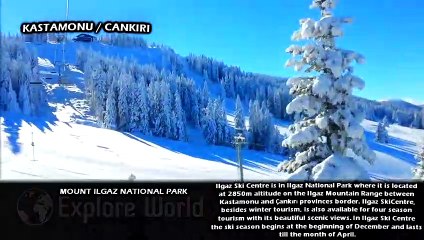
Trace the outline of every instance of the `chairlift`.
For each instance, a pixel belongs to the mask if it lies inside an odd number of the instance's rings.
[[[34,81],[29,83],[31,85],[41,85],[44,83],[40,81]]]
[[[61,42],[65,41],[65,34],[57,34],[56,37],[56,42],[59,43],[63,43]]]
[[[61,85],[69,85],[69,78],[70,72],[68,64],[66,64],[65,55],[65,49],[66,39],[67,41],[66,33],[60,33],[56,35],[57,42],[59,43],[55,51],[55,57],[54,61],[56,66],[57,56],[58,58],[57,53],[61,45],[61,62],[57,61],[60,62],[57,64],[58,68],[58,84]],[[66,0],[66,20],[68,19],[69,9],[69,0]]]
[[[36,85],[43,85],[44,83],[43,81],[44,77],[40,77],[39,79],[36,79],[29,82],[29,85],[33,86]]]
[[[242,128],[235,128],[235,134],[239,135],[244,133],[244,129]]]

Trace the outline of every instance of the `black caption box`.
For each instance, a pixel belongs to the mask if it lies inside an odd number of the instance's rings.
[[[415,184],[418,188],[404,188],[402,183],[365,183],[369,184],[380,184],[378,188],[353,187],[355,183],[322,183],[324,187],[320,187],[319,183],[288,183],[284,182],[240,183],[225,182],[221,183],[169,182],[113,182],[107,183],[81,182],[75,183],[67,182],[45,183],[2,182],[0,186],[0,202],[2,239],[145,239],[245,239],[320,238],[324,239],[339,238],[343,235],[347,239],[363,239],[373,237],[383,239],[424,239],[423,230],[405,229],[406,224],[411,228],[422,227],[424,215],[423,183],[410,183],[410,186]],[[404,229],[383,229],[378,227],[385,225],[403,225]],[[378,229],[363,229],[370,225]],[[339,184],[334,189],[330,184]],[[287,225],[292,225],[292,229],[287,229]],[[346,225],[354,226],[347,230]],[[406,209],[413,212],[402,212]],[[338,227],[343,226],[343,231]]]

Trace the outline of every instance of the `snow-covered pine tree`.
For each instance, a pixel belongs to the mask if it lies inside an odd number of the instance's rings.
[[[131,84],[133,85],[131,93],[131,108],[129,124],[129,130],[131,131],[135,131],[139,130],[140,121],[141,109],[140,104],[139,106],[141,92],[140,94],[141,89],[138,88],[138,84],[136,83]]]
[[[1,71],[0,88],[0,111],[20,112],[20,110],[19,105],[17,101],[17,97],[16,93],[12,87],[10,72],[7,68],[8,67],[4,67],[4,68],[0,70]],[[7,66],[7,63],[3,62],[4,65]]]
[[[187,139],[187,133],[186,124],[185,113],[182,107],[181,98],[180,99],[180,94],[177,90],[174,95],[175,100],[174,113],[171,115],[175,116],[176,126],[176,136],[173,137],[181,141],[186,141]]]
[[[29,82],[27,82],[23,81],[19,89],[20,89],[19,96],[19,101],[21,104],[22,113],[26,115],[30,115],[31,113],[31,108],[29,90]]]
[[[419,112],[415,112],[413,116],[414,116],[411,125],[412,128],[417,128],[417,129],[421,128],[421,122],[422,122],[421,118],[421,114]]]
[[[349,66],[354,61],[361,63],[365,60],[361,55],[352,51],[340,49],[335,44],[336,37],[343,36],[342,24],[351,22],[349,18],[338,18],[332,15],[332,10],[335,6],[335,0],[313,0],[311,7],[321,9],[321,18],[317,21],[309,18],[300,20],[301,29],[293,33],[292,40],[299,41],[309,41],[305,46],[292,45],[286,51],[294,56],[286,62],[286,67],[293,67],[297,71],[301,71],[306,67],[305,72],[310,74],[309,76],[289,78],[287,85],[291,87],[290,92],[295,98],[288,104],[286,109],[288,114],[297,113],[300,118],[290,127],[290,134],[283,144],[296,150],[295,157],[279,164],[279,170],[291,173],[288,179],[309,180],[337,180],[370,179],[367,173],[354,158],[346,156],[350,149],[357,156],[372,162],[375,156],[374,152],[370,150],[366,143],[363,129],[360,124],[364,115],[356,109],[352,97],[353,88],[363,89],[364,85],[363,80],[353,74],[353,67]]]
[[[209,100],[206,108],[202,109],[201,124],[203,135],[207,143],[215,145],[225,145],[231,142],[232,133],[227,123],[225,110],[222,103],[220,99],[215,99],[213,100]]]
[[[197,128],[200,126],[200,110],[199,106],[200,102],[200,94],[199,90],[195,90],[195,93],[192,97],[191,95],[192,105],[192,111],[191,115],[192,117],[193,126]]]
[[[161,83],[158,81],[152,81],[148,86],[148,97],[150,113],[151,118],[149,118],[150,120],[150,128],[152,131],[153,135],[158,136],[164,136],[163,119],[164,119],[162,106]]]
[[[377,126],[376,132],[375,135],[375,139],[377,142],[384,143],[388,143],[389,138],[387,129],[386,128],[383,122],[379,122]]]
[[[7,68],[9,60],[8,62],[5,57],[6,53],[2,54],[2,63],[4,65],[0,70],[0,111],[5,111],[9,110],[9,105],[10,98],[9,94],[12,89],[11,84],[12,86],[10,72]],[[2,49],[2,53],[6,50]]]
[[[274,92],[273,96],[274,108],[274,112],[273,112],[275,117],[278,118],[282,118],[283,116],[282,103],[282,99],[281,95],[280,90],[278,90]]]
[[[414,178],[418,180],[424,181],[424,140],[421,144],[419,152],[417,153],[415,157],[418,162],[416,167],[413,172],[414,174]]]
[[[269,148],[270,142],[269,136],[271,136],[275,133],[272,132],[275,130],[273,121],[273,117],[270,111],[267,106],[266,102],[264,100],[261,105],[261,110],[262,116],[260,120],[261,122],[261,133],[263,141],[262,143],[266,149],[268,146]]]
[[[127,130],[130,122],[130,106],[131,102],[129,101],[131,96],[130,89],[130,85],[133,81],[132,77],[130,74],[126,73],[121,73],[119,77],[118,84],[119,88],[118,99],[118,126],[117,126],[119,130]]]
[[[224,144],[227,146],[231,146],[232,142],[233,142],[233,138],[235,134],[235,132],[233,128],[232,128],[227,124],[226,123],[225,128],[224,132],[225,130]]]
[[[108,93],[106,103],[106,107],[104,119],[104,127],[107,128],[112,129],[116,129],[117,125],[117,115],[118,117],[117,108],[117,104],[116,95],[115,91],[113,87],[110,87]]]
[[[214,60],[212,60],[209,65],[211,66],[210,69],[210,76],[211,74],[210,78],[211,80],[217,82],[219,78],[223,76],[219,76],[219,68],[217,62]]]
[[[204,81],[208,81],[209,80],[208,73],[206,69],[204,69],[203,72],[203,77]]]
[[[239,95],[237,95],[235,109],[234,119],[235,129],[238,131],[244,132],[242,133],[245,134],[246,128],[245,124],[243,106]]]
[[[383,120],[382,121],[384,127],[389,127],[390,124],[388,119],[387,116],[384,116]]]
[[[147,89],[146,84],[144,80],[144,78],[142,78],[138,84],[139,84],[140,94],[138,103],[140,108],[140,116],[139,129],[141,133],[146,134],[150,134],[151,132],[149,126],[149,114],[150,110],[148,100]]]
[[[105,110],[105,99],[106,101],[108,95],[107,94],[108,91],[106,81],[106,73],[100,69],[100,64],[96,64],[93,66],[91,66],[87,64],[86,68],[93,68],[94,70],[92,71],[88,81],[93,83],[93,87],[92,91],[89,95],[90,99],[90,104],[95,113],[97,118],[99,122],[103,122],[104,121],[103,116],[103,114]]]
[[[226,90],[226,95],[231,98],[233,98],[235,95],[235,89],[234,76],[232,75],[231,77],[227,77],[225,78]]]
[[[216,137],[217,135],[217,128],[215,120],[214,107],[214,101],[209,99],[207,107],[203,108],[202,111],[201,122],[202,132],[205,139],[208,144],[212,144],[214,145],[217,141]]]
[[[12,86],[10,86],[9,94],[8,101],[9,99],[9,104],[8,109],[9,111],[19,113],[20,111],[19,104],[18,104],[16,92],[12,89]]]
[[[203,84],[203,86],[201,94],[201,104],[200,108],[202,109],[207,107],[208,106],[209,98],[209,93],[208,82],[206,79]]]
[[[220,86],[220,93],[219,98],[220,96],[221,101],[224,101],[226,97],[225,82],[222,80],[221,79]]]
[[[392,111],[392,115],[391,120],[392,118],[392,123],[397,123],[401,122],[399,120],[399,109],[393,109]]]
[[[285,154],[285,149],[282,145],[281,143],[285,138],[279,131],[277,127],[275,126],[274,125],[271,129],[271,133],[269,137],[269,141],[267,149],[270,152],[276,154]]]
[[[178,134],[177,123],[178,125],[177,116],[174,114],[172,114],[171,117],[171,121],[173,124],[170,129],[172,135],[171,139],[178,139]]]
[[[227,123],[226,114],[224,106],[224,100],[215,99],[214,102],[214,113],[217,131],[217,134],[216,138],[217,140],[216,144],[219,145],[225,145],[226,143],[227,127]]]
[[[248,144],[250,149],[262,150],[266,149],[269,145],[271,138],[273,127],[272,116],[266,106],[265,102],[263,102],[260,105],[258,99],[249,104],[249,126],[248,133],[249,131],[248,140]]]
[[[147,96],[147,91],[145,82],[143,77],[141,76],[138,82],[133,83],[133,89],[131,93],[131,100],[130,123],[130,131],[139,131],[144,134],[149,134],[149,108]]]
[[[269,110],[271,113],[274,112],[275,107],[274,104],[274,91],[272,87],[270,86],[268,86],[266,95],[267,97],[266,101],[266,105]]]
[[[173,114],[172,109],[172,97],[173,97],[171,93],[169,84],[167,82],[163,82],[162,81],[161,86],[162,102],[161,100],[163,115],[162,124],[163,132],[164,136],[168,138],[172,138],[172,126],[174,126],[177,124],[172,122],[171,114],[172,115]]]

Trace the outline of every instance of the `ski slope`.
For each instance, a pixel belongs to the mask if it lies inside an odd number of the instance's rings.
[[[99,128],[90,112],[84,93],[83,72],[71,64],[67,77],[68,85],[58,84],[58,75],[55,64],[57,44],[43,44],[36,47],[38,51],[40,72],[48,93],[48,107],[40,117],[29,117],[8,113],[3,116],[1,130],[1,151],[0,180],[73,180],[77,179],[116,180],[127,180],[130,174],[134,174],[137,180],[234,180],[239,179],[237,164],[235,160],[236,153],[233,148],[207,145],[198,130],[191,129],[189,132],[190,142],[180,142],[167,139],[122,132]],[[367,132],[367,138],[371,147],[377,152],[375,165],[363,164],[373,178],[377,180],[406,180],[412,177],[411,170],[417,163],[413,156],[417,150],[416,142],[424,138],[424,131],[393,125],[388,130],[391,137],[389,145],[374,143],[373,136],[376,126],[376,122],[364,121],[363,125]],[[244,150],[244,176],[246,180],[284,180],[286,174],[275,171],[276,167],[285,157],[256,151]],[[144,64],[161,59],[158,49],[134,49],[113,47],[96,44],[91,47],[97,50],[106,51],[109,55],[132,56]],[[75,54],[78,44],[72,43],[67,49],[67,58],[71,62],[75,62]],[[280,132],[287,132],[288,123],[280,120],[275,120]],[[232,120],[233,116],[229,115],[227,119]]]

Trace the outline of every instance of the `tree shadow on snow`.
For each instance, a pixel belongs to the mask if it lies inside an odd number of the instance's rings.
[[[32,126],[37,128],[44,133],[44,132],[48,131],[52,131],[51,126],[56,126],[57,117],[54,115],[51,110],[49,106],[44,111],[36,116],[26,116],[21,113],[15,113],[7,112],[2,114],[3,119],[4,118],[3,122],[4,132],[8,135],[7,139],[11,149],[12,153],[16,154],[21,152],[22,144],[31,144],[31,139],[20,139],[20,130],[24,122]]]
[[[197,140],[196,136],[190,134],[190,141],[188,142],[177,141],[168,139],[151,136],[147,136],[137,133],[125,133],[123,134],[142,143],[149,145],[146,141],[153,143],[152,147],[158,146],[179,154],[182,154],[197,158],[203,159],[209,161],[218,162],[233,166],[238,168],[238,163],[236,159],[236,153],[235,149],[227,146],[222,146],[208,145],[203,141]],[[242,151],[244,169],[252,171],[261,174],[266,174],[263,172],[276,172],[275,168],[285,157],[264,152],[253,151],[246,148]]]
[[[152,145],[151,145],[142,139],[143,138],[138,137],[132,133],[124,132],[121,133],[128,137],[132,139],[142,143],[144,144],[152,147]]]
[[[375,134],[371,132],[365,132],[366,136],[367,142],[371,149],[375,150],[376,151],[384,153],[408,163],[415,164],[416,164],[416,161],[414,157],[414,152],[407,148],[409,147],[413,147],[415,144],[409,141],[403,140],[398,138],[394,138],[389,136],[389,143],[385,144],[383,143],[379,143],[374,140],[375,138]]]

